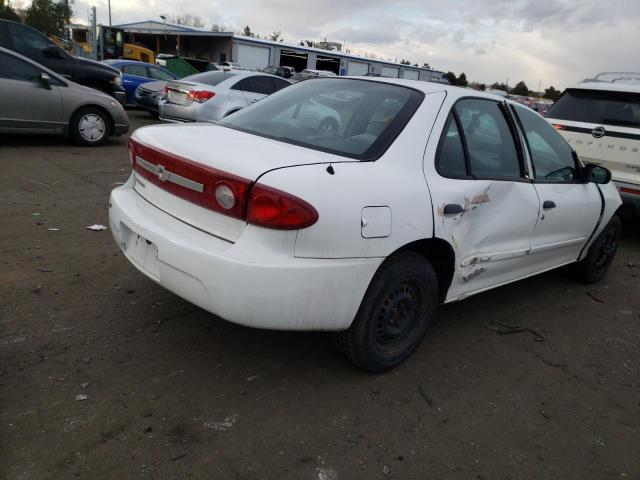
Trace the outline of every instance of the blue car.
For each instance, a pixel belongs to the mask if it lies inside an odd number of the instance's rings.
[[[178,77],[166,69],[160,66],[132,60],[114,59],[110,60],[104,60],[103,62],[121,71],[122,72],[123,86],[127,94],[126,101],[126,105],[135,106],[135,92],[139,85],[152,81],[160,80],[165,81],[178,79]]]

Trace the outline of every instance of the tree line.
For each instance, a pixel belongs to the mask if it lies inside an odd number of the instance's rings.
[[[520,80],[515,86],[510,88],[506,83],[495,82],[488,87],[494,90],[501,90],[509,94],[527,96],[538,96],[538,92],[532,92],[523,80]],[[486,83],[472,82],[468,81],[465,73],[463,72],[457,77],[454,72],[449,71],[445,75],[450,84],[463,87],[470,87],[478,90],[485,91],[487,87]],[[544,90],[543,97],[554,101],[558,99],[562,91],[557,90],[553,85]]]
[[[39,30],[47,36],[63,36],[65,27],[69,22],[73,14],[71,9],[67,4],[62,2],[58,3],[51,0],[34,0],[26,10],[18,11],[12,7],[10,0],[0,0],[0,19],[4,19],[18,22],[22,22]]]

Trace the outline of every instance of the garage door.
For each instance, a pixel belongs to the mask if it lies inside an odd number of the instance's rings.
[[[266,47],[253,46],[238,44],[237,63],[245,68],[252,69],[259,69],[264,68],[270,65],[270,49]]]
[[[399,69],[398,68],[386,67],[382,67],[381,74],[381,76],[386,77],[398,78]]]
[[[348,66],[347,75],[354,76],[362,76],[367,75],[370,66],[366,63],[353,61],[349,61]]]
[[[402,73],[402,78],[412,80],[418,80],[419,78],[419,73],[418,71],[410,70],[404,70]]]

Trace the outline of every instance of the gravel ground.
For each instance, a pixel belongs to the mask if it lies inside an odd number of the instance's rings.
[[[96,149],[75,147],[56,137],[0,137],[0,262],[0,477],[9,479],[124,478],[316,479],[321,480],[393,478],[528,479],[640,478],[640,231],[637,220],[625,219],[623,243],[607,280],[591,287],[575,283],[561,272],[552,272],[442,307],[432,333],[408,362],[391,372],[375,376],[356,370],[333,348],[328,334],[266,332],[233,325],[201,310],[157,286],[129,265],[114,243],[109,231],[89,231],[88,224],[107,224],[107,201],[110,190],[129,175],[124,136]],[[145,113],[130,110],[133,128],[151,122]],[[526,329],[509,335],[507,325]]]

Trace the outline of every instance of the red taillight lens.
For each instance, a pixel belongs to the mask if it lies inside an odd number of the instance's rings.
[[[189,91],[188,95],[187,96],[188,99],[199,103],[203,103],[215,96],[215,92],[205,91]]]
[[[563,126],[558,124],[553,124],[553,127],[557,130],[562,130],[563,128]]]
[[[268,228],[286,230],[292,230],[306,228],[317,222],[318,214],[314,207],[302,199],[276,189],[262,185],[254,185],[249,195],[247,215],[248,223]]]
[[[169,89],[167,85],[166,84],[163,88],[163,94],[166,96],[168,93]]]
[[[158,149],[147,146],[134,140],[130,140],[130,151],[142,160],[134,162],[134,171],[155,185],[185,200],[203,207],[240,219],[246,219],[246,211],[247,199],[252,182],[243,178]],[[161,165],[163,173],[158,170]],[[181,179],[173,176],[175,175],[183,178]]]
[[[131,142],[132,141],[129,141],[128,146],[128,155],[130,163],[132,167],[135,167],[135,155],[134,148]]]

